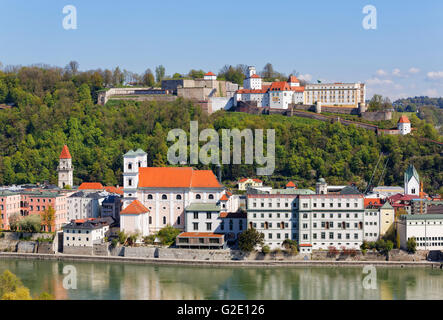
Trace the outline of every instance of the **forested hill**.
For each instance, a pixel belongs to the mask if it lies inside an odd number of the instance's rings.
[[[381,152],[385,153],[373,180],[388,185],[403,185],[403,173],[410,161],[415,165],[424,181],[425,192],[442,192],[443,179],[441,149],[440,145],[421,142],[414,136],[377,136],[371,131],[294,117],[290,118],[278,115],[266,116],[219,112],[209,116],[202,113],[200,108],[187,101],[180,99],[171,103],[139,102],[114,102],[102,107],[94,104],[92,97],[103,87],[103,81],[98,73],[67,74],[53,69],[28,69],[6,74],[0,72],[0,104],[13,104],[13,108],[0,110],[0,185],[46,181],[57,182],[56,168],[62,145],[67,144],[73,157],[75,184],[85,181],[99,181],[106,185],[121,184],[122,155],[130,149],[141,148],[147,151],[149,165],[160,166],[167,165],[167,151],[169,144],[166,139],[169,129],[182,128],[189,132],[189,120],[198,120],[200,129],[212,127],[218,130],[225,128],[276,129],[276,170],[272,177],[261,177],[266,183],[278,187],[290,180],[297,182],[300,187],[313,187],[318,177],[324,177],[332,184],[355,182],[362,190],[370,179]],[[255,166],[245,165],[224,165],[222,169],[224,183],[229,186],[238,178],[255,175]],[[414,116],[411,120],[417,135],[435,139],[441,139],[435,129]],[[380,177],[383,165],[389,156],[384,176]]]

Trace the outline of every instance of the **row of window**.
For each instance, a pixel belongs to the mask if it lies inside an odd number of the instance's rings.
[[[308,203],[302,203],[302,207],[305,209],[308,208]],[[323,202],[319,204],[321,208],[326,208],[326,204]],[[330,203],[329,204],[329,208],[334,208],[334,203],[332,202]],[[354,208],[358,208],[358,202],[354,202]],[[342,207],[342,203],[338,202],[340,203],[337,203],[337,207],[340,208]],[[317,208],[317,203],[315,202],[311,205],[313,205],[313,208]],[[346,203],[346,208],[350,208],[351,207],[350,203]]]
[[[329,213],[329,218],[334,218],[334,217],[336,214],[336,218],[342,218],[342,213]],[[324,213],[319,214],[315,213],[312,214],[313,218],[317,218],[318,217],[324,219],[322,218],[326,218],[326,214]],[[309,214],[305,213],[302,215],[303,219],[308,219],[308,215]],[[350,212],[345,214],[343,214],[346,218],[350,218],[351,216]],[[354,213],[354,218],[359,218],[359,214],[358,213]]]
[[[289,213],[268,213],[268,218],[274,218],[272,217],[280,218],[284,216],[285,218],[289,218]],[[263,213],[261,213],[260,216],[261,218],[265,218],[265,214]],[[257,214],[255,213],[253,213],[253,218],[257,218]],[[295,217],[296,219],[296,215],[295,213],[292,215],[294,219]]]
[[[164,193],[161,197],[162,200],[167,200],[168,198],[169,197],[165,194]],[[148,194],[147,196],[147,200],[153,200],[153,196],[152,194]],[[198,200],[202,199],[202,196],[200,194],[196,194],[195,198]],[[179,194],[177,194],[175,198],[177,199],[175,200],[181,200],[182,198],[183,197]],[[212,200],[214,199],[214,195],[213,194],[209,194],[208,197],[208,199]]]
[[[432,242],[434,243],[417,243],[417,246],[423,247],[428,246],[443,246],[443,243],[436,243]]]
[[[72,239],[74,242],[76,238],[74,237],[72,237]],[[78,237],[78,241],[81,241],[83,239],[79,238]],[[66,237],[66,240],[70,240],[70,238],[68,237]],[[89,241],[89,239],[87,236],[86,241]]]
[[[230,231],[232,231],[234,227],[234,225],[233,220],[229,220],[228,227]],[[199,229],[199,223],[194,222],[193,225],[193,231],[198,231]],[[206,230],[208,231],[212,231],[212,223],[205,223],[206,225]],[[225,221],[222,221],[220,224],[220,228],[222,231],[225,230]],[[240,231],[243,230],[243,221],[241,220],[239,220],[239,229]]]
[[[351,239],[351,234],[349,233],[344,234],[340,233],[337,233],[336,235],[336,239],[341,240],[341,239],[345,239],[347,240]],[[314,233],[313,232],[312,237],[315,241],[315,239],[326,239],[326,232],[321,232],[320,234]],[[328,235],[328,239],[333,240],[335,239],[335,233],[333,232],[329,232]],[[358,240],[359,238],[359,234],[355,232],[353,236],[355,240]],[[309,239],[309,235],[307,234],[303,234],[303,240],[307,240]]]

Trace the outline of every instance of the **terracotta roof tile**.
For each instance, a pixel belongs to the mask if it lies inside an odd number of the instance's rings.
[[[123,195],[123,188],[121,187],[117,187],[119,188],[112,186],[105,186],[104,188],[106,192],[113,193]]]
[[[136,200],[134,200],[124,209],[119,213],[122,214],[143,214],[149,212],[149,209],[144,206],[140,201]]]
[[[214,73],[210,72],[209,72],[204,75],[206,76],[216,76]]]
[[[79,186],[78,190],[103,190],[104,188],[102,184],[101,183],[93,182],[84,182]]]
[[[224,195],[220,198],[220,201],[228,201],[229,200],[226,194],[222,194]]]
[[[293,184],[295,183],[291,181],[287,183],[286,186],[287,187],[294,187],[297,185]]]
[[[406,115],[402,115],[399,120],[398,123],[410,123],[410,121]]]
[[[222,185],[218,181],[212,170],[196,170],[190,167],[143,167],[139,169],[139,182],[138,187],[145,187],[149,188],[151,187],[158,188],[162,187],[169,188],[222,188]]]
[[[73,158],[71,156],[68,148],[67,145],[64,145],[60,155],[60,159],[69,159]]]

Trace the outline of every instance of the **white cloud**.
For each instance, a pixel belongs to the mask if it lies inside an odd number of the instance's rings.
[[[443,79],[443,71],[437,71],[433,72],[428,72],[427,74],[427,78],[431,80],[436,80]]]
[[[382,69],[380,69],[376,71],[376,74],[379,76],[387,76],[388,73],[384,70]]]
[[[401,72],[400,69],[396,68],[395,68],[392,73],[394,76],[401,76]]]
[[[420,69],[413,67],[412,66],[409,70],[409,73],[414,74],[416,74],[420,72]]]
[[[376,77],[375,78],[369,79],[365,82],[369,85],[373,85],[375,86],[382,85],[392,85],[393,83],[393,81],[388,79],[380,79]]]
[[[302,74],[297,77],[301,80],[310,81],[312,80],[312,75],[310,74]]]

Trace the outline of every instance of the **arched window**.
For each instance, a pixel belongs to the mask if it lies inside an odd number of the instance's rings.
[[[141,167],[141,161],[138,162],[138,167]]]
[[[201,199],[201,195],[199,194],[197,194],[196,197],[196,199]]]
[[[178,194],[177,196],[176,194],[176,199],[179,200],[183,199],[182,198],[182,196]]]
[[[147,200],[152,200],[153,198],[152,194],[149,194],[147,198],[149,199]]]
[[[166,218],[167,217],[163,216],[163,224],[166,224]]]
[[[180,225],[181,223],[181,219],[179,216],[177,219],[177,224]]]
[[[214,199],[214,195],[213,194],[209,194],[209,199]]]
[[[167,200],[167,195],[163,194],[162,196],[162,200]]]
[[[152,216],[149,216],[149,224],[152,224]]]
[[[132,163],[128,163],[128,170],[132,170]]]

